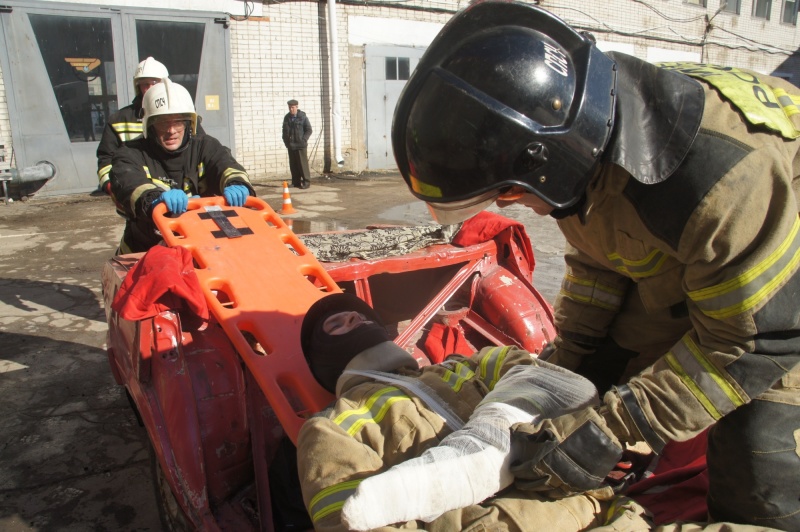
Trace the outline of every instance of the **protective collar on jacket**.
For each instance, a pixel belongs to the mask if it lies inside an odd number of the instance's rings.
[[[617,63],[617,101],[614,132],[607,150],[606,160],[627,170],[637,181],[647,184],[656,184],[665,180],[676,171],[690,149],[698,131],[703,114],[705,101],[704,90],[699,82],[682,74],[657,67],[652,64],[622,53],[609,52],[608,56]]]

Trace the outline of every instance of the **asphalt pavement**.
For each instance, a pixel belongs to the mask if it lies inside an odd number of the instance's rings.
[[[99,272],[116,248],[124,225],[107,196],[83,195],[31,199],[0,206],[0,531],[86,531],[109,530],[139,531],[163,529],[157,511],[147,438],[110,371],[105,348],[106,323]],[[400,178],[394,175],[317,177],[308,190],[290,189],[292,207],[298,212],[285,217],[296,233],[357,229],[377,224],[417,225],[431,223],[425,205],[413,198]],[[533,282],[548,301],[553,302],[562,278],[564,241],[552,219],[539,217],[527,209],[515,206],[501,212],[522,222],[533,244],[537,263]],[[265,180],[256,184],[257,194],[279,212],[283,204],[282,180]]]

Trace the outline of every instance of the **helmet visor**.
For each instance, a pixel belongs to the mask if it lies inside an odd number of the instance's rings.
[[[441,225],[449,225],[462,222],[474,216],[488,207],[500,196],[501,190],[491,190],[477,196],[463,200],[445,203],[426,202],[434,220]]]

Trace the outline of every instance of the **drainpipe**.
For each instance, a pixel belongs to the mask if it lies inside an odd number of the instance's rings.
[[[342,167],[344,162],[341,152],[341,115],[340,104],[339,81],[338,44],[336,11],[335,4],[335,0],[328,0],[329,36],[330,58],[331,65],[332,103],[332,115],[333,121],[332,125],[334,156],[338,166]]]

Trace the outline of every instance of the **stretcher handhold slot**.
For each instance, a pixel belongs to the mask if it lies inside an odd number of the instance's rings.
[[[210,310],[245,364],[291,440],[296,441],[297,433],[307,414],[321,410],[331,401],[331,395],[314,380],[302,354],[299,337],[300,324],[307,309],[324,294],[341,291],[333,279],[307,248],[264,201],[250,196],[243,207],[231,207],[220,197],[190,199],[188,212],[177,218],[166,218],[163,204],[155,207],[153,218],[169,246],[181,246],[190,251],[196,263],[203,268],[195,270]],[[214,232],[229,224],[228,235],[235,231],[242,235],[245,229],[252,231],[243,237],[215,238]],[[182,237],[175,236],[173,232],[180,232]],[[222,214],[230,211],[237,215]]]
[[[254,354],[262,356],[267,356],[272,353],[272,349],[258,340],[252,332],[243,327],[240,327],[240,331],[250,345],[251,349],[253,350]]]
[[[225,308],[235,308],[236,306],[235,302],[231,298],[226,288],[221,286],[216,287],[212,288],[212,293],[221,306]]]

